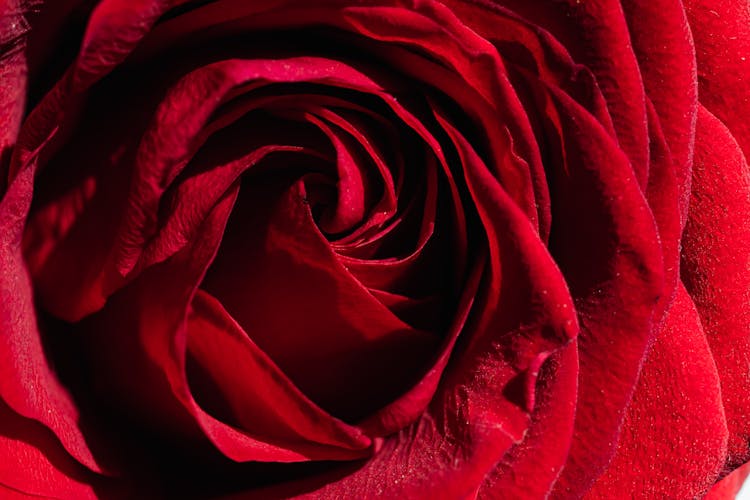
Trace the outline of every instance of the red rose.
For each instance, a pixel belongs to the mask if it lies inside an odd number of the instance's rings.
[[[0,173],[0,490],[4,497],[104,498],[119,497],[253,497],[530,498],[696,497],[704,495],[720,478],[750,459],[750,331],[750,181],[744,153],[749,148],[750,14],[739,1],[665,0],[536,2],[527,0],[189,1],[146,0],[48,1],[3,0],[0,4]]]

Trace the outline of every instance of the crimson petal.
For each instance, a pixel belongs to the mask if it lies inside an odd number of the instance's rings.
[[[728,467],[736,467],[750,459],[750,409],[747,404],[750,393],[750,373],[747,368],[750,345],[750,273],[748,267],[750,252],[750,233],[747,222],[750,218],[750,179],[747,162],[738,144],[722,122],[701,106],[698,117],[691,203],[683,241],[682,262],[682,278],[698,309],[718,370],[729,432]]]
[[[654,497],[679,498],[696,498],[702,496],[717,479],[724,463],[728,433],[722,404],[719,377],[695,307],[683,286],[681,286],[645,362],[625,420],[617,451],[607,470],[588,493],[587,498],[608,499],[626,490]]]

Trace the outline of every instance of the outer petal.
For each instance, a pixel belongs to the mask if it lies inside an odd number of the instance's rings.
[[[685,0],[684,2],[695,43],[698,71],[699,92],[701,104],[724,123],[734,137],[746,156],[750,151],[750,123],[746,120],[747,104],[747,97],[750,93],[750,11],[746,2],[739,0]]]
[[[101,470],[80,430],[78,422],[78,412],[71,398],[51,370],[45,355],[37,327],[31,286],[21,253],[20,244],[25,215],[31,199],[32,183],[32,171],[28,169],[15,178],[4,198],[0,202],[0,332],[0,395],[11,407],[22,415],[38,420],[53,429],[68,451],[80,461],[94,470]]]
[[[644,90],[637,61],[630,43],[630,36],[621,4],[615,0],[586,1],[568,0],[557,2],[518,0],[502,0],[501,4],[551,33],[565,46],[575,61],[586,66],[593,71],[605,97],[617,135],[616,139],[626,153],[638,178],[644,181],[648,170],[648,135],[645,118],[646,110]],[[488,0],[473,0],[480,4]]]
[[[551,251],[559,263],[574,296],[581,326],[579,348],[581,372],[574,439],[569,460],[552,495],[565,497],[582,495],[606,466],[614,452],[620,426],[635,385],[642,360],[652,335],[653,317],[659,295],[663,288],[663,261],[652,213],[646,203],[635,176],[622,152],[593,118],[564,96],[551,90],[549,137],[557,136],[561,148],[553,156],[559,159],[551,174],[554,221],[550,241]]]
[[[750,253],[750,176],[746,160],[738,144],[724,125],[704,108],[699,109],[691,205],[683,241],[682,264],[682,278],[698,309],[718,370],[729,432],[728,467],[736,467],[750,458],[750,373]]]
[[[681,224],[685,222],[690,193],[691,167],[697,107],[697,87],[695,55],[690,31],[682,2],[675,0],[625,0],[622,5],[627,19],[634,51],[637,57],[648,99],[653,106],[673,161],[679,192]],[[649,126],[654,118],[649,116]]]
[[[50,116],[55,117],[68,84],[60,84],[45,101],[38,112],[26,122],[14,150],[15,161],[11,163],[10,174],[12,181],[5,196],[0,203],[0,275],[0,326],[4,333],[0,347],[0,365],[3,369],[0,385],[0,392],[7,403],[22,415],[39,420],[55,432],[72,455],[94,470],[101,470],[78,428],[77,411],[70,397],[57,380],[47,364],[36,324],[32,291],[21,253],[21,235],[30,204],[35,167],[31,162],[39,145],[45,143],[56,129],[54,121],[50,122]],[[3,103],[0,109],[8,110],[8,126],[0,137],[6,146],[14,134],[14,113],[20,112],[19,101],[24,95],[19,89],[18,64],[3,64],[3,76],[15,76],[16,80],[8,92],[3,91],[3,101],[8,97],[14,99],[13,104]],[[101,68],[97,77],[101,77],[117,60],[111,60]],[[104,43],[123,48],[116,36]],[[14,28],[23,26],[18,17],[12,21]],[[83,49],[81,60],[92,54]],[[7,8],[18,9],[18,5],[14,3]],[[93,78],[90,72],[87,81]]]
[[[40,146],[48,143],[66,125],[70,125],[70,119],[80,101],[81,94],[106,75],[129,54],[158,18],[168,7],[168,0],[139,0],[132,2],[125,0],[102,0],[92,12],[76,62],[42,100],[27,118],[20,134],[10,171],[10,178],[14,177],[24,168],[35,167]]]
[[[722,468],[726,452],[727,430],[722,403],[718,374],[696,310],[685,288],[681,286],[644,364],[635,393],[627,414],[616,453],[608,469],[589,493],[590,498],[612,498],[623,492],[636,492],[640,495],[657,498],[694,498],[703,495],[716,480]]]
[[[745,483],[750,475],[750,462],[737,469],[713,486],[706,496],[704,500],[734,500],[736,496]]]
[[[526,88],[541,87],[535,96],[546,132],[545,139],[550,144],[548,170],[552,202],[552,230],[550,245],[567,278],[581,316],[582,330],[580,339],[581,375],[575,437],[569,461],[553,494],[565,497],[581,495],[605,467],[612,455],[623,416],[656,320],[668,300],[655,307],[656,297],[662,293],[661,258],[664,253],[672,292],[676,276],[676,254],[679,220],[675,225],[674,172],[662,167],[655,177],[665,188],[652,216],[642,198],[649,181],[647,127],[647,106],[636,59],[628,43],[627,24],[618,2],[565,2],[545,3],[507,1],[502,3],[558,38],[576,62],[584,63],[592,69],[607,100],[619,143],[613,142],[605,120],[581,106],[544,77],[542,86],[527,76]],[[654,219],[669,232],[662,249],[653,230]],[[609,245],[596,246],[609,238],[623,249],[612,252]],[[670,158],[662,140],[656,147],[657,154]],[[617,328],[611,327],[613,316],[628,310],[628,318],[617,316]],[[656,136],[661,132],[652,112]],[[684,106],[689,112],[691,100],[689,95]],[[553,95],[546,102],[541,93]],[[608,264],[594,264],[599,259]]]
[[[51,370],[45,355],[37,327],[31,286],[21,252],[21,235],[31,200],[34,168],[15,168],[11,165],[12,180],[0,203],[0,342],[0,396],[10,407],[21,415],[41,422],[54,432],[71,455],[94,471],[101,471],[101,466],[94,457],[80,429],[77,410],[71,398]],[[22,15],[26,3],[11,0],[0,3],[0,40],[3,52],[0,56],[0,83],[2,90],[0,100],[0,117],[3,127],[0,131],[0,172],[3,176],[0,191],[4,189],[7,172],[5,168],[6,148],[12,145],[18,150],[15,138],[24,103],[25,81],[25,64],[22,57],[23,43],[22,36],[25,25]],[[44,475],[51,467],[35,446],[19,442],[14,445],[9,444],[2,461],[9,465],[33,461],[25,464],[29,471],[37,470]],[[86,496],[87,488],[70,480],[66,481],[63,474],[49,472],[53,476],[58,475],[59,486]],[[41,449],[54,455],[54,439],[45,435]],[[29,481],[33,488],[40,487],[36,484],[32,477]],[[25,459],[10,458],[19,454]],[[38,428],[35,433],[44,434]]]
[[[20,416],[0,401],[0,485],[31,495],[41,495],[53,497],[76,498],[86,499],[95,497],[86,469],[74,461],[61,446],[53,434],[38,423]]]

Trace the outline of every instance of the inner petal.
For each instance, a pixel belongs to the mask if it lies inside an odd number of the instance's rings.
[[[416,382],[433,356],[440,339],[431,333],[415,329],[402,321],[368,291],[344,266],[314,222],[309,206],[305,202],[304,184],[301,179],[280,179],[276,176],[249,173],[243,181],[240,198],[230,220],[219,252],[201,286],[217,298],[252,338],[296,384],[306,395],[323,408],[348,421],[356,421],[392,400]]]

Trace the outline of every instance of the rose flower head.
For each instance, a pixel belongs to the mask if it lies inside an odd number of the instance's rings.
[[[738,0],[0,0],[0,498],[475,498],[488,499],[731,498],[739,489],[750,454],[750,141],[750,9]]]

